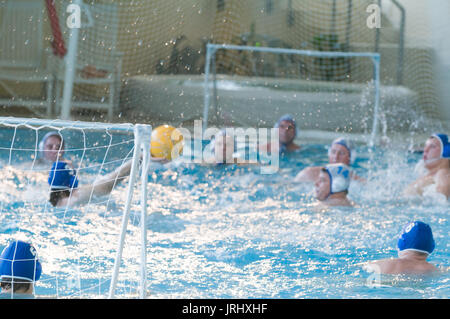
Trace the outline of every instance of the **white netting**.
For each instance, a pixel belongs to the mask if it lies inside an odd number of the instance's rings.
[[[121,221],[127,204],[130,171],[124,170],[124,179],[110,173],[132,161],[136,142],[132,125],[102,125],[97,123],[41,121],[22,119],[0,118],[0,190],[0,212],[1,220],[0,243],[2,247],[17,239],[31,242],[36,249],[43,269],[41,279],[36,283],[35,292],[37,297],[68,298],[103,298],[108,297],[119,238]],[[48,181],[52,163],[45,160],[46,146],[43,151],[38,145],[47,132],[57,132],[64,140],[64,160],[70,160],[75,169],[78,182],[78,191],[102,180],[112,183],[112,191],[102,195],[95,190],[87,196],[85,201],[73,206],[53,207],[49,201],[50,186]],[[139,257],[140,241],[136,239],[138,232],[139,221],[134,220],[129,227],[130,239],[126,238],[121,266],[117,284],[116,295],[123,297],[137,297],[139,284]],[[133,200],[131,210],[139,210],[139,200]]]
[[[300,130],[321,130],[350,133],[371,133],[375,138],[378,122],[374,123],[374,117],[378,116],[380,90],[379,81],[379,55],[370,53],[299,50],[246,46],[208,45],[207,61],[210,65],[205,74],[205,103],[204,116],[209,122],[214,121],[226,126],[238,124],[245,126],[273,126],[273,118],[277,119],[284,114],[290,113],[298,121]],[[368,73],[365,79],[357,81],[353,78],[350,70],[351,64],[363,64],[363,61],[372,65],[372,74]],[[245,75],[238,76],[235,70],[245,68]],[[324,80],[332,77],[332,81]]]
[[[438,29],[431,27],[432,21],[427,16],[424,4],[390,0],[279,0],[224,0],[156,1],[84,0],[78,45],[77,76],[73,92],[73,116],[91,114],[96,110],[108,111],[110,122],[138,118],[153,122],[178,122],[202,116],[203,92],[200,88],[204,70],[206,43],[230,44],[348,52],[379,52],[381,56],[381,83],[385,88],[382,93],[381,107],[386,117],[398,119],[407,113],[412,113],[417,122],[424,115],[434,120],[434,124],[443,122],[445,85],[436,85],[437,77],[435,70],[441,66],[435,56]],[[300,69],[298,62],[286,61],[281,66],[273,61],[251,62],[244,54],[234,53],[217,59],[217,72],[244,76],[256,74],[270,76],[292,72],[292,76],[303,70],[303,79],[326,82],[362,83],[372,75],[372,63],[363,60],[331,59],[303,59]],[[45,56],[53,56],[50,41],[54,40],[54,30],[44,0],[40,14],[31,12],[17,21],[7,20],[5,4],[16,3],[27,3],[27,0],[4,1],[0,7],[4,30],[11,35],[0,52],[5,55],[13,46],[17,56],[24,50],[34,52],[30,59],[43,62],[31,69],[41,72],[49,65],[57,80],[53,89],[55,104],[51,106],[56,115],[60,113],[64,70],[63,60],[57,57],[47,60]],[[37,99],[46,108],[46,84],[43,80],[31,83],[20,80],[1,81],[0,95],[10,101]],[[71,1],[54,1],[65,46],[68,47],[67,6]],[[381,28],[368,28],[367,21],[371,13],[366,10],[370,4],[381,5]],[[43,29],[42,34],[32,31],[33,37],[18,36],[23,29],[15,27],[24,21],[29,24],[39,22]],[[425,123],[413,124],[407,118],[400,128],[407,130],[415,127],[423,127]],[[30,49],[36,36],[41,38],[43,50]],[[42,108],[37,108],[30,102],[25,104],[34,112],[42,112]],[[449,24],[442,24],[439,33],[445,34]],[[403,6],[406,18],[401,20],[400,11]],[[392,130],[400,129],[393,124]]]

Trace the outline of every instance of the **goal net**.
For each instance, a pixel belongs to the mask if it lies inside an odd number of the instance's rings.
[[[237,123],[242,125],[265,126],[272,126],[275,119],[288,112],[297,119],[301,130],[318,130],[351,133],[370,133],[372,144],[377,133],[380,94],[379,67],[380,57],[377,53],[317,51],[300,50],[254,46],[218,45],[208,44],[207,49],[204,88],[205,92],[204,115],[205,122],[209,122],[210,116],[214,120],[230,125]],[[367,75],[365,80],[352,78],[351,64],[360,64],[367,63],[372,64],[372,73]]]
[[[0,118],[0,190],[0,212],[2,228],[0,235],[0,246],[5,247],[15,239],[31,243],[35,248],[42,267],[42,276],[35,284],[35,297],[68,298],[142,297],[146,288],[140,264],[145,258],[145,242],[139,233],[146,229],[140,225],[142,218],[145,225],[146,197],[141,192],[146,192],[148,157],[145,153],[150,148],[149,126],[125,124],[110,124],[13,118]],[[58,162],[70,163],[70,172],[78,181],[69,197],[76,199],[76,193],[85,195],[78,203],[74,201],[54,206],[49,201],[50,193],[57,189],[59,172],[66,172],[53,166],[56,152]],[[124,167],[129,168],[118,174],[113,173]],[[109,189],[99,191],[99,185]],[[142,194],[133,199],[133,193]],[[124,238],[127,231],[130,237]],[[139,162],[141,158],[142,164],[140,169]]]
[[[440,99],[435,69],[439,69],[433,47],[434,41],[449,28],[447,23],[438,33],[432,28],[421,7],[427,4],[410,4],[406,1],[378,0],[247,0],[213,0],[165,1],[83,0],[80,15],[75,80],[71,97],[72,113],[90,114],[101,111],[97,119],[106,118],[104,111],[111,112],[110,121],[122,121],[124,117],[136,117],[153,122],[180,122],[188,118],[201,119],[203,108],[202,78],[205,68],[206,44],[210,43],[320,51],[380,53],[381,108],[393,130],[419,129],[425,125],[412,126],[409,119],[400,128],[399,119],[410,110],[418,111],[415,120],[423,115],[440,122],[445,105]],[[45,115],[45,107],[52,107],[55,115],[61,114],[65,65],[71,30],[67,23],[77,12],[66,9],[76,1],[30,1],[42,5],[37,14],[27,6],[29,0],[7,0],[0,5],[0,13],[3,18],[0,54],[0,65],[13,67],[16,77],[0,80],[0,104],[5,106],[24,104],[36,115]],[[293,62],[285,55],[262,60],[249,53],[228,52],[222,59],[217,58],[217,72],[242,76],[284,76],[300,72],[302,80],[347,83],[363,83],[372,77],[373,67],[369,60],[350,58],[303,58]],[[56,81],[53,90],[55,104],[47,103],[47,86],[54,82],[47,80],[28,82],[20,78],[19,61],[25,56],[34,63],[29,67],[34,74],[52,70]],[[368,20],[374,12],[367,9],[372,5],[380,6],[380,28],[368,27]],[[6,21],[16,3],[24,3],[27,10],[19,19]],[[54,11],[46,7],[47,2],[54,4]],[[31,35],[23,37],[28,31]]]

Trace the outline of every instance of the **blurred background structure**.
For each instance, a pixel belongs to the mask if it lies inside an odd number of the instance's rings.
[[[154,0],[84,0],[81,10],[81,26],[79,30],[75,76],[71,104],[71,119],[88,118],[113,122],[181,123],[201,118],[203,107],[203,76],[205,68],[205,48],[207,43],[230,44],[322,51],[351,52],[378,52],[381,56],[381,84],[382,130],[405,131],[447,128],[450,120],[450,43],[444,39],[450,29],[450,4],[444,0]],[[222,81],[216,98],[222,110],[216,119],[219,124],[234,125],[238,118],[249,125],[272,126],[270,120],[287,111],[295,115],[303,128],[361,132],[368,128],[359,120],[342,124],[326,107],[338,109],[349,118],[365,112],[363,108],[370,108],[367,88],[373,76],[372,63],[361,59],[331,58],[301,58],[289,56],[221,51],[216,55],[215,72]],[[67,25],[73,13],[66,8],[72,1],[30,0],[0,0],[0,102],[2,115],[60,118],[70,30]],[[259,86],[270,89],[269,98],[258,100],[259,93],[251,89]],[[290,106],[283,105],[287,93],[304,100],[304,105],[293,99]],[[379,28],[370,27],[377,12],[370,9],[372,4],[379,8]],[[335,94],[336,105],[327,101],[316,101],[328,95]],[[347,99],[335,92],[355,94],[355,99]],[[327,115],[331,117],[322,122],[314,121]],[[270,118],[259,118],[259,114],[271,114]],[[241,96],[242,87],[251,88]],[[237,103],[250,113],[238,110]],[[305,90],[314,94],[306,98]]]

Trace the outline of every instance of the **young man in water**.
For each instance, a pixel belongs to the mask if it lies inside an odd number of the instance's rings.
[[[331,144],[330,148],[328,151],[328,158],[329,164],[335,164],[340,163],[349,166],[355,161],[356,157],[353,144],[350,140],[342,137],[338,137]],[[304,169],[297,174],[293,182],[315,182],[317,179],[322,169],[322,166],[312,166]],[[351,173],[351,179],[363,181],[363,179],[352,172]]]
[[[423,161],[426,173],[408,186],[405,190],[405,195],[417,195],[422,196],[425,190],[426,190],[430,187],[435,187],[434,190],[439,193],[443,194],[448,200],[450,197],[450,143],[446,134],[434,134],[426,141],[423,153]]]
[[[39,156],[36,162],[36,165],[43,166],[50,166],[54,162],[58,160],[62,160],[65,152],[65,143],[63,138],[59,132],[55,131],[51,131],[44,135],[38,146],[39,150]],[[71,165],[71,162],[65,159],[63,160]]]
[[[260,146],[260,150],[264,152],[269,153],[275,150],[278,150],[280,154],[283,153],[288,153],[300,150],[300,146],[294,143],[294,140],[297,134],[297,126],[294,118],[291,115],[287,114],[281,117],[277,122],[274,127],[279,129],[279,142],[275,144],[271,143]]]
[[[318,177],[315,183],[314,195],[318,201],[318,207],[339,206],[353,206],[352,202],[347,198],[348,190],[350,183],[350,171],[347,165],[337,163],[339,164],[330,164],[325,167],[322,167]]]
[[[398,239],[398,258],[386,259],[368,263],[365,268],[380,274],[390,274],[394,275],[403,274],[414,274],[418,275],[427,274],[437,271],[436,267],[427,261],[428,256],[431,254],[435,247],[435,243],[432,232],[431,227],[427,224],[420,221],[415,221],[407,225]]]
[[[0,283],[1,291],[0,298],[9,299],[27,299],[34,298],[34,282],[38,281],[41,275],[42,269],[35,248],[29,243],[17,240],[10,243],[2,252],[0,258]]]

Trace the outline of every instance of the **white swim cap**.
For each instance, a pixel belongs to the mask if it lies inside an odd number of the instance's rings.
[[[44,145],[47,139],[52,136],[56,136],[59,137],[62,143],[61,147],[61,151],[64,150],[65,146],[64,144],[64,140],[61,134],[57,131],[51,131],[44,135],[38,146],[39,148],[39,153],[43,156],[44,149]]]
[[[328,173],[330,178],[330,194],[338,193],[340,192],[347,191],[350,185],[350,170],[348,166],[344,164],[339,163],[335,164],[330,164],[325,167],[325,169]]]
[[[450,143],[447,135],[442,133],[435,133],[430,136],[436,138],[440,142],[441,150],[440,158],[450,158]]]

